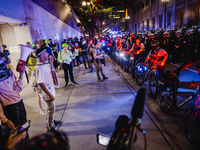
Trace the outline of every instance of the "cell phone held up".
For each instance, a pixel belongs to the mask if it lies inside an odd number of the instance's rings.
[[[12,132],[13,136],[13,138],[18,135],[25,131],[27,131],[30,126],[30,122],[32,122],[30,120],[26,122],[21,124],[21,125],[18,126],[16,130]]]

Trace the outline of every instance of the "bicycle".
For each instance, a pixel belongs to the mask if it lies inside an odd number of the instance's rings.
[[[153,64],[150,60],[149,58],[149,61],[146,63],[139,63],[137,64],[135,73],[136,83],[140,86],[144,84],[144,82],[146,82],[149,77],[149,89],[150,95],[153,99],[154,98],[157,96],[158,86],[158,80],[159,74],[157,70],[156,63]]]
[[[142,118],[144,109],[144,105],[146,100],[146,89],[144,88],[140,88],[137,95],[134,103],[132,109],[130,119],[129,117],[124,115],[120,115],[118,119],[115,124],[115,129],[111,137],[110,136],[99,133],[97,135],[97,143],[101,145],[106,146],[108,150],[130,150],[132,149],[134,144],[133,144],[136,140],[136,130],[143,132],[145,142],[145,146],[144,149],[146,150],[147,145],[146,140],[146,135],[144,130],[140,129],[140,119]]]
[[[195,148],[200,149],[200,99],[200,91],[199,86],[200,88],[200,82],[193,82],[195,81],[189,82],[180,82],[177,75],[168,70],[167,69],[164,79],[159,80],[158,89],[158,104],[162,111],[166,113],[168,113],[176,110],[180,108],[186,104],[187,103],[193,100],[195,101],[195,105],[194,108],[190,108],[186,110],[186,112],[184,120],[184,129],[187,137],[190,142]],[[182,92],[177,92],[178,88],[196,89],[196,91],[195,92],[191,92],[187,93],[191,96],[185,98],[181,103],[177,105],[177,95]],[[168,88],[169,90],[166,89]]]

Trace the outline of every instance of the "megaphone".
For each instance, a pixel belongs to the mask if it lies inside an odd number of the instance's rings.
[[[20,59],[17,66],[16,71],[18,72],[22,72],[22,67],[26,66],[26,61],[28,57],[30,54],[34,49],[33,49],[30,47],[23,45],[19,44],[21,50],[21,54]]]

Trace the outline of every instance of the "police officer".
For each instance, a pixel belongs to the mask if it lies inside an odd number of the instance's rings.
[[[173,41],[174,46],[173,47],[172,55],[173,61],[172,60],[173,63],[180,62],[181,62],[181,49],[182,51],[181,47],[183,43],[183,39],[181,35],[181,30],[177,30],[176,32],[176,36]]]
[[[139,37],[137,37],[134,44],[133,43],[131,50],[130,48],[129,54],[135,55],[134,56],[134,62],[132,72],[133,79],[134,77],[135,71],[135,67],[137,63],[141,62],[145,62],[144,61],[146,57],[144,53],[144,48],[145,48],[143,43],[141,42]]]

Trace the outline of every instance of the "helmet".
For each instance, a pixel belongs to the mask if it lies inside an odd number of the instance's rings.
[[[192,29],[198,28],[198,26],[194,25],[193,24]]]
[[[151,45],[153,50],[157,50],[159,46],[159,42],[156,40],[154,40],[152,44],[153,45]]]
[[[177,30],[173,27],[172,30],[173,31]]]
[[[188,29],[187,31],[187,35],[188,33],[193,34],[194,30],[192,29]]]
[[[140,30],[139,32],[138,30],[137,35],[141,35],[142,34]]]
[[[180,33],[181,35],[181,29],[180,29],[176,31],[176,35]]]
[[[151,40],[152,39],[153,39],[155,35],[152,33],[150,35]]]
[[[163,34],[163,37],[168,37],[169,35],[169,33],[165,31]]]

